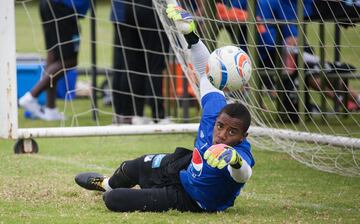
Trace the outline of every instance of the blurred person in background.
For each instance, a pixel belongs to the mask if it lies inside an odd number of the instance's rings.
[[[64,115],[57,110],[56,106],[56,84],[59,78],[63,77],[65,72],[76,67],[78,63],[78,56],[80,44],[79,27],[78,19],[85,16],[90,6],[90,0],[40,0],[40,12],[47,52],[46,63],[42,77],[35,85],[32,89],[19,99],[19,105],[31,113],[33,117],[49,121],[65,119]],[[36,98],[46,89],[46,104],[45,108],[41,108]]]
[[[297,67],[296,62],[298,54],[298,34],[297,23],[298,19],[297,10],[297,0],[258,0],[256,6],[256,20],[258,21],[257,28],[259,34],[258,39],[259,67],[268,68],[276,68],[277,48],[282,50],[279,57],[283,66],[283,72],[282,85],[285,89],[285,95],[282,103],[287,111],[293,112],[297,112],[297,96],[296,92],[297,84]],[[321,20],[341,21],[342,25],[352,24],[360,20],[360,6],[359,2],[331,1],[325,1],[303,0],[304,16],[304,21]],[[325,90],[321,90],[320,85],[320,58],[314,54],[313,49],[305,45],[303,57],[305,66],[306,82],[307,86],[319,91],[324,91],[325,95],[339,104],[343,102],[343,97],[338,95],[336,91],[342,91],[349,95],[349,101],[345,107],[350,111],[359,110],[360,106],[360,96],[356,91],[349,87],[346,88],[343,82],[338,83],[339,89],[333,89],[334,83],[328,82]],[[247,20],[247,0],[225,0],[216,4],[218,19],[243,22]],[[349,64],[336,61],[332,62],[326,61],[323,69],[326,74],[333,73],[339,74],[344,73],[355,72],[356,68]],[[233,31],[231,26],[226,28],[235,43],[246,49],[246,38],[247,32],[245,24],[239,26],[240,35]],[[262,82],[266,88],[270,89],[273,97],[277,97],[275,82],[272,76],[261,76]],[[306,108],[311,112],[318,112],[319,108],[307,102]],[[294,116],[293,120],[298,120],[296,113],[292,113]]]
[[[298,102],[296,91],[298,82],[297,67],[296,63],[298,55],[298,29],[297,24],[298,20],[297,9],[298,0],[258,0],[256,14],[260,21],[274,21],[287,22],[284,24],[264,24],[265,29],[259,33],[259,45],[260,67],[266,67],[275,68],[276,64],[274,60],[276,53],[276,48],[280,45],[282,50],[281,61],[284,67],[282,81],[282,85],[285,90],[285,94],[282,98],[282,103],[287,111],[293,112],[297,112]],[[360,96],[357,92],[350,88],[346,89],[344,84],[341,81],[337,90],[332,87],[336,85],[328,80],[326,84],[326,89],[322,90],[320,83],[320,58],[314,54],[312,48],[305,46],[303,57],[304,62],[306,79],[305,81],[307,86],[318,91],[324,91],[324,94],[338,104],[343,103],[343,98],[336,93],[338,90],[347,92],[350,97],[347,105],[343,105],[350,111],[359,109],[360,103]],[[360,8],[353,4],[347,4],[342,1],[323,1],[303,0],[304,20],[310,21],[317,20],[327,20],[338,21],[343,20],[350,24],[359,20],[360,13]],[[336,61],[332,62],[327,61],[323,67],[325,74],[334,73],[339,74],[344,73],[355,72],[356,68],[352,65]],[[306,101],[306,107],[309,112],[318,112],[320,109]],[[298,117],[296,113],[289,113],[291,121],[297,121]],[[281,37],[281,41],[278,41],[278,37]]]
[[[165,116],[165,112],[162,93],[163,87],[163,77],[162,73],[165,68],[165,56],[169,50],[169,42],[167,37],[151,1],[145,0],[111,0],[111,20],[114,25],[114,34],[113,63],[114,72],[112,84],[113,92],[113,99],[115,114],[113,121],[114,124],[147,124],[157,122],[165,124],[171,122]],[[149,101],[152,113],[152,120],[144,116],[144,105],[147,100]]]

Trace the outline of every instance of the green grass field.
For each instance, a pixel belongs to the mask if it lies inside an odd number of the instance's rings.
[[[223,213],[213,214],[195,214],[172,211],[164,213],[112,213],[105,208],[100,194],[83,190],[74,183],[74,177],[77,173],[85,171],[95,171],[110,175],[121,161],[135,157],[145,153],[162,152],[170,152],[177,146],[191,147],[194,135],[169,135],[155,136],[72,138],[37,139],[41,151],[35,155],[15,155],[12,151],[13,142],[1,140],[0,145],[0,156],[2,160],[0,164],[0,223],[155,223],[329,223],[356,223],[360,218],[360,179],[340,176],[310,169],[291,159],[287,154],[255,150],[256,165],[252,177],[236,201],[235,206]]]
[[[14,141],[0,139],[0,223],[109,223],[248,223],[358,223],[360,219],[360,178],[346,177],[318,171],[307,167],[295,161],[287,154],[260,150],[255,147],[253,151],[256,163],[252,177],[237,199],[234,206],[225,212],[212,214],[196,214],[171,211],[164,213],[110,213],[103,205],[101,194],[84,190],[75,184],[74,177],[78,172],[95,171],[110,175],[122,161],[148,153],[161,152],[172,152],[176,146],[192,148],[194,134],[178,135],[120,136],[114,137],[52,138],[36,139],[40,148],[39,154],[29,155],[17,155],[13,153]],[[26,4],[26,8],[17,3],[16,8],[17,52],[36,52],[44,55],[43,37],[36,4]],[[108,20],[110,10],[107,4],[100,4],[98,10],[98,57],[100,66],[110,66],[112,34],[111,25]],[[24,128],[35,127],[60,126],[59,122],[45,122],[23,119],[23,110],[19,110],[19,126]],[[74,119],[67,120],[65,126],[75,126],[96,125],[91,119],[91,112]],[[344,45],[360,46],[360,40],[357,35],[359,27],[356,31],[349,29],[344,31],[346,36]],[[90,109],[90,101],[85,99],[73,101],[74,108],[70,111],[79,114]],[[80,58],[80,66],[90,65],[89,43],[83,41]],[[358,57],[353,57],[357,48],[347,47],[343,57],[360,67]],[[84,39],[89,40],[88,23],[86,19],[82,23]],[[344,120],[345,125],[359,137],[358,126],[351,126],[350,121]],[[111,124],[111,116],[101,116],[100,125]],[[59,107],[64,108],[63,102],[59,101]],[[112,108],[101,108],[106,111]],[[316,42],[313,35],[311,41]]]
[[[120,214],[109,212],[104,206],[100,194],[83,190],[75,184],[74,177],[77,173],[87,171],[95,171],[110,175],[122,161],[148,153],[161,152],[170,152],[177,146],[192,148],[193,134],[181,135],[122,136],[114,137],[60,138],[36,139],[41,151],[35,155],[14,155],[13,150],[14,141],[6,140],[0,140],[0,171],[0,223],[112,223],[116,222],[125,223],[356,223],[360,218],[360,194],[359,190],[360,178],[343,177],[338,175],[321,172],[307,167],[293,160],[288,154],[265,151],[254,148],[254,154],[256,161],[253,176],[236,201],[235,206],[224,213],[214,214],[195,214],[172,211],[164,213],[124,213]],[[25,120],[20,109],[19,120],[22,127],[60,126],[58,122],[46,122],[34,120]],[[94,125],[90,113],[85,116],[81,116],[77,121],[79,126]],[[89,100],[83,99],[74,101],[77,110],[86,110],[89,106]],[[100,116],[103,124],[112,122],[108,117]]]

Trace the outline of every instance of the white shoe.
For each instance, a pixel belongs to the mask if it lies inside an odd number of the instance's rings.
[[[135,125],[146,125],[155,123],[153,121],[153,120],[147,117],[134,116],[133,118],[132,116],[132,124]]]
[[[41,111],[41,107],[39,103],[38,104],[37,99],[32,96],[30,92],[27,92],[26,94],[19,99],[19,105],[27,111],[31,113],[35,118],[39,118],[41,117],[43,113]]]
[[[42,113],[40,117],[42,120],[51,121],[65,120],[65,118],[64,114],[59,112],[57,108],[46,108],[48,107],[44,108],[44,112]]]
[[[165,125],[170,124],[174,124],[174,122],[170,119],[172,118],[167,117],[166,118],[160,119],[157,124]]]

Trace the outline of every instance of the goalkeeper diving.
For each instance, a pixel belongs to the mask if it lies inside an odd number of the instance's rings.
[[[118,212],[131,212],[135,211],[152,212],[159,212],[171,210],[199,212],[212,212],[223,211],[234,205],[236,197],[240,195],[241,190],[252,175],[252,168],[255,163],[251,150],[251,146],[247,139],[247,133],[251,120],[251,116],[247,108],[242,103],[227,103],[223,92],[213,86],[208,80],[205,73],[206,66],[210,53],[198,36],[195,32],[195,25],[192,15],[180,7],[169,4],[166,10],[168,17],[173,21],[177,28],[184,36],[188,43],[192,58],[192,62],[200,81],[200,91],[202,111],[202,115],[193,150],[177,147],[174,153],[144,155],[136,159],[122,162],[110,178],[101,174],[90,172],[80,173],[75,178],[76,183],[87,190],[95,190],[104,192],[103,197],[106,207],[110,210]],[[133,188],[136,184],[141,188]]]

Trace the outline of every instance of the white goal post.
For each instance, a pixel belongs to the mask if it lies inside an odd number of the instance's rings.
[[[309,129],[305,121],[301,124],[292,123],[288,125],[276,122],[272,115],[277,113],[275,106],[266,89],[259,89],[255,86],[250,86],[249,90],[255,92],[270,101],[269,105],[263,107],[244,97],[243,93],[227,94],[228,99],[242,102],[248,106],[253,118],[252,125],[249,130],[249,137],[255,149],[261,149],[285,152],[300,162],[311,167],[324,171],[353,176],[360,176],[360,138],[350,136],[351,129],[347,129],[347,123],[341,121],[345,116],[356,121],[359,116],[358,112],[342,114],[330,114],[331,119],[336,120],[345,131],[337,136],[336,129],[331,126],[330,121],[310,118]],[[104,136],[125,135],[196,133],[199,123],[179,123],[162,125],[160,124],[148,125],[92,126],[72,124],[68,126],[54,127],[22,128],[18,121],[17,88],[16,62],[15,7],[16,1],[0,1],[0,137],[4,139],[25,139],[55,137]],[[198,90],[196,81],[192,79],[189,58],[189,52],[181,34],[177,31],[172,22],[168,20],[164,12],[166,4],[166,0],[153,0],[153,5],[159,16],[160,20],[169,39],[172,51],[186,76],[195,93],[195,98]],[[224,25],[240,26],[233,22],[225,21],[213,16],[204,15],[195,17],[196,21],[209,21],[216,25],[211,28],[223,36]],[[222,45],[230,43],[210,36],[206,41]],[[255,67],[253,77],[259,75],[260,69]],[[104,111],[104,115],[112,116],[114,112]],[[254,25],[255,18],[245,23]],[[96,44],[112,45],[112,43],[104,43],[100,41]],[[175,103],[180,104],[175,93]],[[71,103],[71,107],[76,106],[76,102]],[[323,126],[329,131],[322,131]],[[100,18],[98,22],[105,22]],[[249,11],[249,16],[254,15]],[[321,93],[323,97],[326,93]],[[75,117],[79,115],[74,113]],[[357,55],[356,51],[353,56]]]
[[[0,82],[0,129],[0,135],[2,138],[15,139],[17,138],[18,124],[17,116],[18,116],[17,110],[16,89],[17,89],[16,82],[16,61],[15,57],[16,53],[15,42],[15,16],[14,1],[2,1],[0,5],[0,72],[1,81]]]

